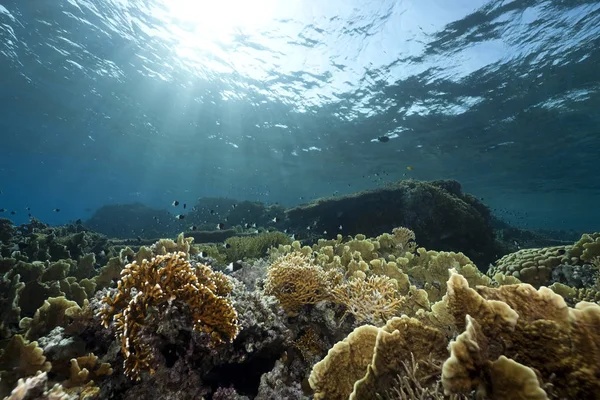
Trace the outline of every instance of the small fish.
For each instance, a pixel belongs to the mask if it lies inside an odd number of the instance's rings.
[[[274,217],[271,221],[274,223],[276,223],[280,220],[279,219],[278,217]]]
[[[143,239],[139,236],[137,236],[138,243],[139,242],[143,241],[141,240]]]
[[[103,250],[99,252],[98,255],[98,256],[103,257],[106,255],[105,250]]]
[[[56,208],[51,211],[55,212],[60,212],[60,209],[58,208]]]
[[[226,250],[227,249],[231,248],[231,245],[228,243],[224,243],[223,246]]]
[[[249,223],[245,223],[244,226],[244,228],[248,229],[250,226],[250,224]]]
[[[289,230],[287,228],[283,230],[284,233],[288,233]]]
[[[224,228],[224,224],[222,223],[218,223],[216,227],[218,231],[219,230],[222,230]]]
[[[290,237],[290,239],[294,241],[296,239],[295,234],[292,234]]]
[[[307,226],[306,230],[307,228],[307,230],[311,230],[311,226]]]
[[[326,230],[322,232],[324,233],[322,234],[327,235],[327,231]]]
[[[82,221],[81,219],[77,219],[75,222],[76,225],[82,225]]]
[[[237,206],[237,204],[232,204],[232,209],[235,209]]]
[[[231,273],[241,269],[243,266],[241,263],[237,262],[231,262],[225,269],[225,270],[227,273]]]
[[[3,208],[1,210],[0,208],[0,212],[5,212],[8,210]]]
[[[338,226],[338,230],[342,230],[343,228],[341,224]]]
[[[390,138],[387,136],[381,136],[377,138],[377,140],[383,143],[388,142],[389,142]]]
[[[194,225],[190,227],[190,230],[194,231],[197,230],[197,226]]]
[[[208,253],[204,251],[202,251],[197,255],[201,258],[206,258],[208,257]]]
[[[176,200],[172,202],[172,206],[173,206],[175,207],[179,205],[179,201]]]
[[[212,209],[208,212],[212,215],[214,215],[215,214],[215,210]]]
[[[566,252],[566,250],[564,249],[559,249],[558,252],[559,255],[564,255]]]
[[[252,223],[251,226],[252,228],[256,228],[256,223]]]
[[[178,215],[177,216],[176,214],[175,219],[181,220],[185,218],[185,216],[180,214]]]
[[[187,205],[185,202],[183,205],[183,209],[186,209]]]
[[[28,211],[30,211],[30,207],[28,207],[24,208]]]
[[[412,166],[408,166],[405,168],[409,171],[412,171],[413,169],[413,167]]]
[[[16,215],[16,212],[15,211],[11,211],[10,214],[11,215]]]

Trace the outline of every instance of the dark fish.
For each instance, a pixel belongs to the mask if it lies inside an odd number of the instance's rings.
[[[249,223],[245,223],[244,225],[244,229],[245,227],[246,229],[250,227],[250,224]]]
[[[271,220],[274,224],[275,223],[279,222],[279,218],[277,217],[275,217]]]
[[[243,266],[241,263],[237,262],[232,262],[225,268],[225,272],[227,273],[231,273],[241,269]]]
[[[185,202],[183,205],[183,209],[186,209],[187,205]]]
[[[26,207],[26,210],[29,211],[30,211],[30,207]]]
[[[52,211],[56,212],[60,212],[60,209],[58,208],[53,209]]]
[[[190,227],[190,230],[194,230],[193,231],[197,230],[197,226],[194,225]]]
[[[212,215],[214,215],[215,214],[215,210],[212,209],[208,212]]]
[[[176,219],[181,220],[185,218],[185,216],[180,214],[181,215],[176,215],[175,217]]]
[[[227,249],[231,248],[231,245],[229,243],[225,243],[224,242],[223,247]]]
[[[173,207],[174,206],[178,206],[179,205],[179,201],[176,200],[172,202]]]
[[[564,255],[566,252],[566,250],[564,249],[558,249],[558,254],[560,255]]]
[[[389,141],[391,139],[387,136],[381,136],[377,138],[377,140],[384,143]]]
[[[77,219],[75,222],[76,225],[82,225],[82,221],[81,219]]]
[[[216,227],[218,230],[222,230],[224,228],[224,224],[222,223],[218,223]]]
[[[0,208],[0,212],[5,212],[8,210],[3,208],[1,210]]]
[[[202,251],[197,255],[201,258],[206,258],[208,257],[208,253],[204,251]]]
[[[10,214],[11,215],[16,215],[16,212],[15,211],[11,211]]]

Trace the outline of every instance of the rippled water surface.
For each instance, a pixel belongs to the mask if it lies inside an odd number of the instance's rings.
[[[40,218],[56,222],[89,215],[89,211],[106,203],[139,201],[161,207],[176,198],[220,195],[291,204],[322,196],[371,188],[396,179],[456,179],[496,210],[497,214],[519,224],[553,228],[600,229],[600,178],[597,171],[600,147],[600,2],[582,1],[341,1],[221,0],[216,2],[183,0],[105,0],[21,1],[0,1],[1,144],[0,155],[2,202],[9,208],[37,207]],[[56,206],[65,211],[59,215],[49,211]]]

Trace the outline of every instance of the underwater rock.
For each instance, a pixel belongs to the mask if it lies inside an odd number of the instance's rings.
[[[363,234],[367,236],[376,236],[383,232],[387,232],[398,226],[403,226],[414,231],[423,247],[444,250],[461,251],[471,258],[476,264],[484,267],[497,258],[498,250],[491,225],[490,209],[473,196],[462,192],[460,184],[456,181],[443,181],[425,182],[406,180],[394,183],[378,189],[364,191],[348,195],[318,199],[308,204],[285,210],[291,230],[306,232],[307,226],[318,235],[325,231],[331,234],[338,233],[345,235]]]
[[[161,210],[152,208],[139,203],[128,204],[106,205],[99,208],[88,220],[84,221],[83,225],[88,228],[111,237],[122,238],[128,238],[140,236],[147,238],[153,238],[174,236],[184,229],[185,224],[174,220],[172,215],[166,210]]]

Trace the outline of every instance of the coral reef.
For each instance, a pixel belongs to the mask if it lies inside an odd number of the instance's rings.
[[[239,334],[238,316],[229,299],[225,297],[232,290],[228,278],[218,272],[214,272],[208,267],[200,264],[193,266],[187,259],[187,254],[181,251],[157,256],[149,260],[145,259],[140,263],[135,262],[128,264],[121,273],[121,279],[118,283],[117,294],[113,297],[109,295],[102,299],[106,306],[98,312],[106,328],[114,317],[116,333],[121,345],[121,350],[125,358],[124,368],[126,373],[134,379],[141,380],[141,372],[145,370],[154,373],[153,357],[148,344],[143,342],[143,330],[146,318],[157,311],[159,318],[167,308],[180,303],[187,305],[196,330],[208,334],[211,342],[217,343],[230,342]],[[164,245],[159,243],[159,248],[164,249]]]
[[[598,234],[585,235],[576,243],[519,252],[508,256],[486,275],[478,269],[469,254],[477,258],[486,253],[456,247],[452,237],[470,226],[456,227],[447,234],[434,228],[432,238],[423,237],[421,244],[447,242],[434,250],[417,245],[415,232],[407,228],[395,228],[389,233],[346,235],[346,223],[337,237],[300,243],[279,232],[231,227],[230,234],[197,246],[194,235],[183,233],[175,239],[108,239],[77,224],[51,228],[34,220],[22,229],[0,224],[0,283],[0,396],[18,399],[152,398],[157,399],[372,399],[544,399],[599,398],[600,316],[598,281],[600,266]],[[486,208],[450,181],[425,184],[405,182],[388,188],[381,201],[408,207],[391,215],[415,222],[424,233],[430,223],[424,214],[407,215],[417,198],[425,202],[423,207],[438,218],[437,209],[455,209],[457,223],[487,222]],[[236,224],[249,224],[248,215],[270,227],[280,227],[285,217],[282,207],[204,199],[203,207],[192,211],[220,222],[228,214]],[[315,221],[303,221],[315,233],[322,223],[331,223],[327,199],[324,213]],[[343,199],[339,211],[352,213],[352,200]],[[538,285],[555,284],[538,289],[520,281],[531,276]],[[235,271],[217,272],[229,261],[237,261]],[[388,198],[393,192],[401,196],[395,203]],[[474,234],[483,236],[488,228],[479,228]],[[357,213],[357,227],[366,221]],[[476,213],[470,221],[462,213]],[[200,235],[203,241],[218,237]]]

